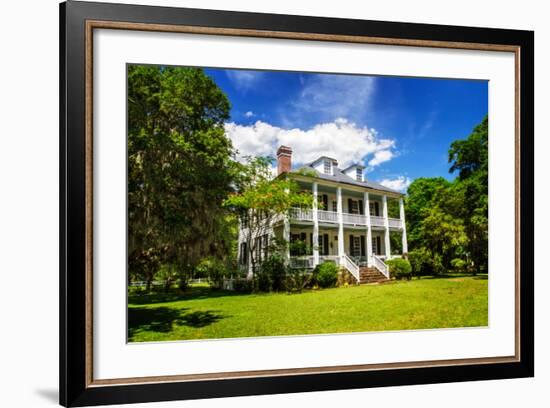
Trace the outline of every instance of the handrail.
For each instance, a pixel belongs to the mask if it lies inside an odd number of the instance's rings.
[[[388,265],[383,262],[377,255],[373,254],[372,256],[373,260],[373,264],[375,268],[379,270],[385,277],[389,279],[390,278],[390,274]]]
[[[325,222],[338,223],[338,214],[337,212],[322,210],[318,210],[318,217],[319,221]]]
[[[356,279],[359,284],[360,281],[360,268],[351,260],[347,254],[344,254],[343,259],[344,266]]]

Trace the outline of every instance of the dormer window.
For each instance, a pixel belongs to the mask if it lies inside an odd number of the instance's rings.
[[[329,160],[324,160],[324,173],[327,174],[331,175],[332,173],[332,162]]]
[[[362,170],[361,168],[356,168],[356,177],[357,181],[361,181],[361,182],[363,181],[363,177]]]

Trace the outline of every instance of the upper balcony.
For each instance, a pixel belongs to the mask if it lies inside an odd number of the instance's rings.
[[[342,213],[343,224],[346,226],[367,227],[367,216],[359,214]],[[309,222],[313,223],[313,211],[304,209],[292,209],[290,215],[291,220],[303,222]],[[331,224],[338,225],[338,212],[332,211],[318,210],[318,221],[322,224]],[[384,218],[383,217],[370,215],[371,227],[385,228]],[[401,219],[392,218],[388,218],[388,225],[390,229],[397,230],[402,229],[402,223]]]

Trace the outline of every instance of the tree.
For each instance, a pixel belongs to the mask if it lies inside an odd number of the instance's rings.
[[[225,202],[226,206],[239,216],[243,227],[241,231],[244,235],[247,245],[249,258],[254,272],[257,270],[260,246],[266,244],[261,242],[261,238],[268,235],[271,231],[273,224],[277,218],[288,214],[293,207],[312,208],[312,197],[310,193],[301,192],[298,184],[285,174],[276,178],[272,177],[271,169],[272,157],[246,157],[246,163],[242,165],[238,186],[238,191],[230,196]],[[289,243],[282,243],[283,246]]]
[[[462,205],[458,210],[458,215],[463,221],[466,233],[469,238],[468,253],[474,269],[474,273],[487,271],[488,267],[488,116],[483,120],[466,139],[453,142],[449,152],[450,172],[460,171],[456,184],[458,193],[462,196]]]
[[[487,174],[488,168],[488,116],[485,116],[482,122],[474,128],[474,129],[467,139],[454,141],[451,145],[449,152],[449,157],[448,161],[452,164],[449,172],[452,173],[458,170],[460,180],[466,179],[476,172],[481,171]]]
[[[421,259],[425,260],[425,254],[430,253],[432,271],[451,267],[452,259],[460,259],[475,273],[487,270],[488,252],[488,120],[486,116],[466,139],[454,141],[450,146],[449,153],[450,173],[458,172],[458,177],[452,181],[448,181],[443,178],[418,178],[408,187],[408,195],[405,202],[407,217],[407,230],[411,250],[422,255]]]
[[[230,104],[226,96],[201,69],[173,67],[130,65],[128,71],[128,250],[130,275],[146,270],[148,276],[162,265],[173,265],[180,275],[189,272],[204,256],[228,253],[230,244],[225,236],[227,211],[223,206],[223,201],[232,190],[236,173],[233,158],[234,152],[231,142],[225,135],[223,125],[229,117]]]
[[[423,221],[426,215],[426,211],[434,205],[438,196],[452,184],[441,176],[437,178],[421,178],[415,179],[407,189],[407,195],[405,202],[407,229],[407,236],[411,248],[420,247],[424,245],[423,237],[420,234],[420,229]]]

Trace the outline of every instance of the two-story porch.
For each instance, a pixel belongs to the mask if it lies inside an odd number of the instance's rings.
[[[384,260],[407,253],[407,244],[404,208],[402,196],[394,192],[385,192],[327,182],[310,181],[298,178],[298,183],[303,190],[312,192],[314,198],[312,209],[293,209],[280,225],[275,227],[274,233],[291,243],[288,253],[289,262],[292,267],[311,268],[322,262],[334,262],[345,267],[359,280],[359,271],[361,267],[376,268],[387,277],[389,276]],[[301,242],[297,249],[291,244]],[[398,244],[392,249],[392,241]]]

